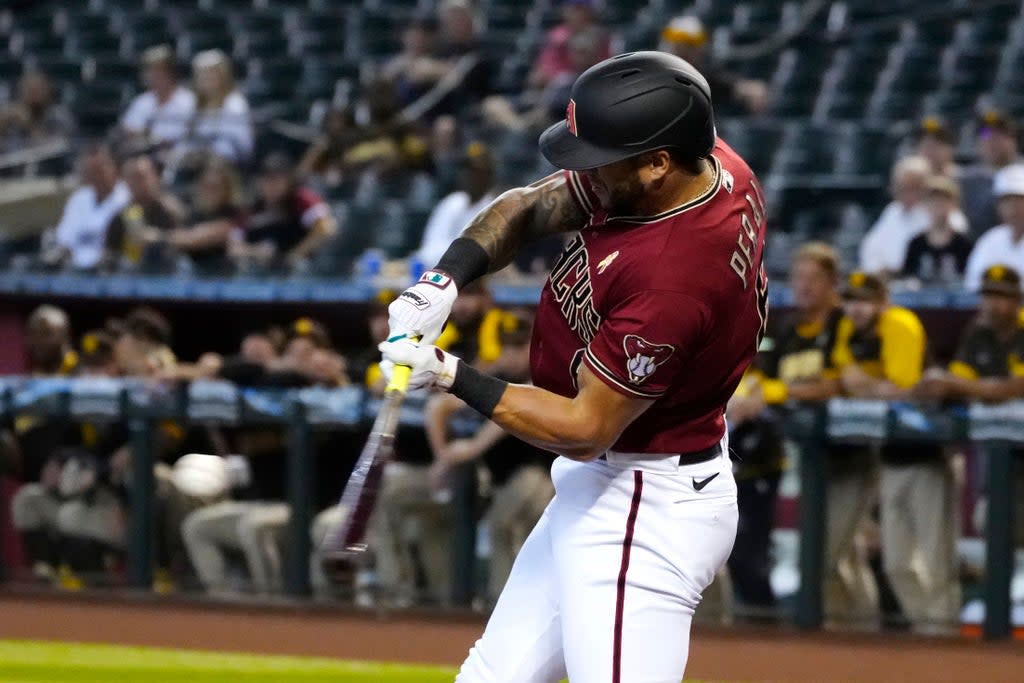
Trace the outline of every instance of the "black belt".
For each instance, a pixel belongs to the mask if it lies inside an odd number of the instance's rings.
[[[680,459],[679,464],[680,466],[697,464],[706,462],[714,459],[722,454],[720,442],[702,450],[678,455]],[[607,460],[606,455],[602,454],[598,459],[603,460]]]

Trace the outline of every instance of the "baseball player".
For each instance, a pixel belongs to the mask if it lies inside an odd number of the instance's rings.
[[[473,647],[458,676],[459,683],[589,681],[679,681],[685,671],[691,617],[703,591],[730,554],[737,525],[736,486],[731,472],[723,410],[757,349],[766,319],[767,281],[762,264],[765,224],[764,196],[748,165],[716,135],[710,93],[704,76],[683,59],[663,53],[638,51],[606,60],[585,71],[574,84],[566,118],[541,134],[540,151],[563,172],[501,195],[472,221],[439,262],[390,306],[391,340],[380,345],[386,362],[412,367],[412,386],[433,386],[454,394],[519,439],[560,454],[551,468],[556,495],[522,548],[482,638]],[[574,232],[542,291],[531,347],[533,386],[512,384],[487,375],[430,344],[440,332],[459,288],[488,272],[502,269],[525,242],[556,232]]]

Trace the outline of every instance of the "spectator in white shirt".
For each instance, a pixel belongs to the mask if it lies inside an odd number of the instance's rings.
[[[456,238],[474,217],[494,199],[495,161],[489,149],[479,141],[469,144],[459,163],[458,188],[439,202],[429,217],[418,255],[429,267],[438,261],[452,241]]]
[[[924,201],[928,179],[932,176],[932,169],[928,160],[920,156],[910,156],[900,160],[893,167],[890,188],[893,199],[885,208],[866,236],[860,247],[860,269],[866,272],[887,275],[898,273],[902,270],[907,247],[911,240],[926,229],[931,221]],[[965,232],[968,224],[961,210],[957,209],[950,217],[950,223],[957,232]]]
[[[107,232],[110,225],[132,198],[126,185],[119,180],[118,167],[109,146],[104,143],[90,143],[82,151],[78,161],[79,171],[83,185],[72,193],[66,202],[61,220],[56,229],[55,245],[44,250],[41,256],[43,263],[52,266],[69,265],[75,269],[87,270],[98,267],[104,255]]]
[[[196,154],[211,153],[233,162],[244,162],[250,157],[253,149],[253,131],[248,102],[242,93],[236,88],[231,64],[226,54],[219,50],[209,50],[197,54],[192,63],[194,87],[196,95],[196,110],[182,151],[186,154]]]
[[[160,143],[177,143],[186,137],[196,109],[196,96],[187,88],[179,85],[175,58],[169,46],[161,45],[147,49],[142,56],[142,80],[147,90],[134,98],[122,116],[121,127],[125,133]]]
[[[993,265],[1006,265],[1020,272],[1024,272],[1024,164],[1016,164],[1005,167],[996,174],[993,183],[993,189],[1002,224],[992,228],[979,238],[968,260],[965,277],[965,285],[972,291],[979,290],[985,269]]]

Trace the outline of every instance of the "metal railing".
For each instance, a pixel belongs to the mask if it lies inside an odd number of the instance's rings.
[[[127,552],[128,578],[134,588],[149,589],[153,575],[154,437],[158,422],[170,419],[196,424],[221,425],[277,425],[286,430],[288,438],[287,497],[292,510],[286,542],[285,592],[292,597],[309,596],[310,526],[312,512],[313,430],[331,428],[357,428],[373,419],[380,402],[361,388],[275,390],[247,389],[226,382],[204,381],[172,387],[135,380],[93,379],[35,379],[0,377],[0,417],[29,414],[98,421],[124,421],[129,425],[133,455],[130,530]],[[836,399],[827,404],[794,407],[787,416],[786,436],[800,444],[799,556],[800,582],[793,619],[801,629],[820,629],[824,620],[822,591],[826,506],[826,476],[823,453],[826,442],[882,443],[890,439],[928,440],[945,443],[972,441],[985,450],[988,487],[984,636],[989,639],[1007,638],[1011,632],[1010,592],[1014,553],[1014,447],[1024,445],[1024,400],[994,406],[976,405],[948,409],[900,403]],[[452,503],[457,506],[453,567],[454,603],[468,605],[473,597],[475,545],[473,477],[461,476]],[[423,426],[423,396],[410,396],[401,413],[402,425]],[[467,434],[477,423],[470,420],[454,427]]]

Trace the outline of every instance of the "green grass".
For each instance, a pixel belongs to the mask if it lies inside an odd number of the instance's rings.
[[[346,661],[321,658],[231,654],[183,650],[29,641],[0,641],[0,680],[4,683],[247,683],[251,682],[310,683],[320,682],[371,683],[386,682],[403,683],[452,683],[456,669],[426,666],[410,666],[369,662]]]

